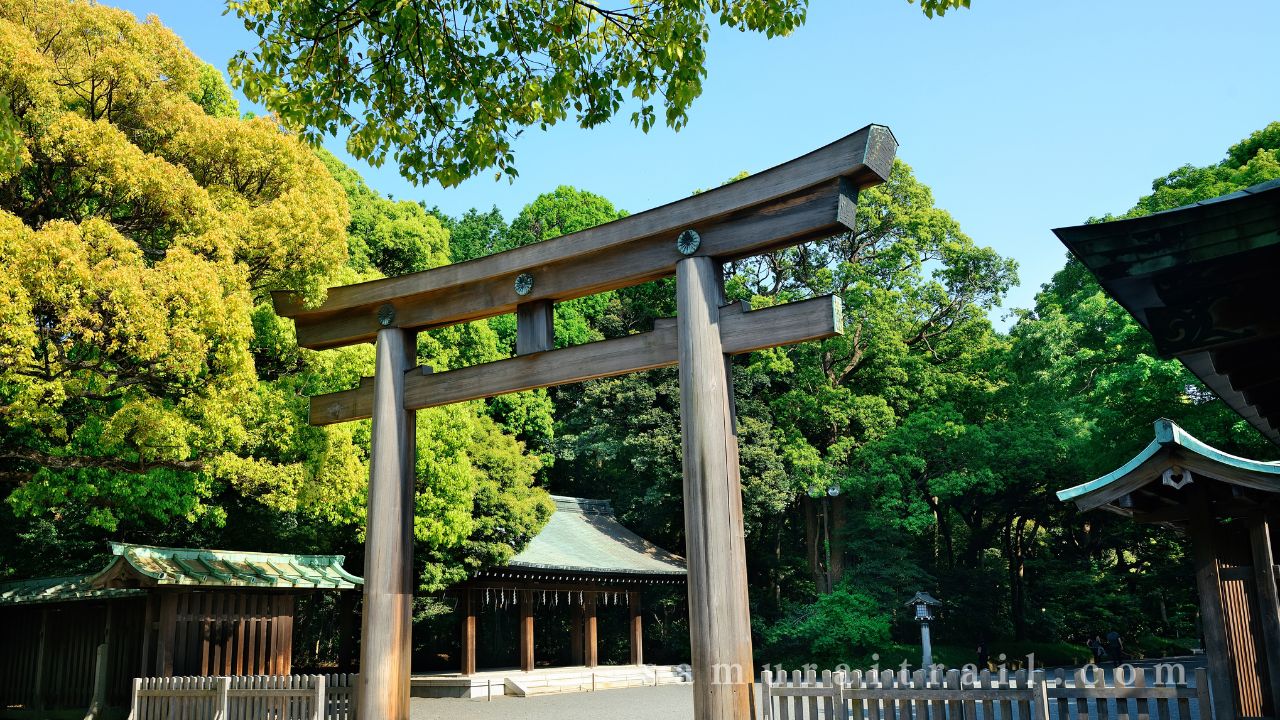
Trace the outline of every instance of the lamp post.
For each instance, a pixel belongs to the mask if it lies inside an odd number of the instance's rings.
[[[933,612],[932,608],[940,606],[942,603],[925,591],[919,591],[905,605],[913,609],[913,617],[920,624],[921,632],[922,658],[921,669],[926,670],[932,666],[931,644],[929,624],[933,619]]]

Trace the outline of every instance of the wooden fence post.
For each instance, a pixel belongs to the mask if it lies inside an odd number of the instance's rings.
[[[140,695],[143,679],[139,677],[132,680],[132,688],[130,712],[127,720],[142,720],[138,715],[138,711],[140,699]]]
[[[761,673],[761,697],[762,709],[761,711],[763,720],[773,720],[772,703],[772,672],[767,666]]]
[[[846,720],[848,717],[848,711],[846,707],[845,692],[845,687],[847,680],[847,672],[842,670],[836,673],[834,677],[834,681],[836,685],[835,699],[837,711],[834,716],[835,720]],[[943,720],[940,716],[937,720]]]
[[[1212,706],[1207,671],[1205,668],[1196,668],[1195,675],[1197,702],[1200,720],[1208,720],[1214,717],[1212,713]]]
[[[326,680],[324,675],[315,675],[315,700],[313,709],[312,720],[326,720],[327,714]]]
[[[958,698],[958,693],[947,698],[946,702],[946,710],[943,716],[955,720],[959,720],[964,717],[963,712],[964,711],[962,702]],[[944,680],[944,687],[949,690],[953,690],[958,691],[962,689],[962,676],[960,671],[956,669],[951,669],[946,674]],[[861,720],[861,715],[855,720]],[[1059,720],[1066,720],[1064,717]]]
[[[229,701],[230,677],[215,677],[216,696],[216,700],[214,716],[214,720],[227,720],[229,716]]]
[[[821,685],[831,692],[824,698],[823,707],[825,717],[830,718],[834,716],[834,686],[832,680],[833,676],[831,670],[823,670],[821,677]]]
[[[863,671],[855,668],[848,680],[849,689],[848,693],[849,707],[846,714],[854,720],[862,720],[863,716],[864,701],[860,696],[859,690],[864,687],[863,678]],[[955,720],[959,720],[958,715]]]
[[[1046,676],[1044,670],[1037,670],[1032,673],[1031,679],[1032,687],[1035,693],[1035,707],[1034,711],[1036,720],[1049,720],[1048,694],[1047,689]]]

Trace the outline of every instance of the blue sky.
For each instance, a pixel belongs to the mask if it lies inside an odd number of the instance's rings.
[[[1280,117],[1280,89],[1273,75],[1280,1],[1261,0],[974,0],[973,9],[930,20],[904,0],[812,0],[806,25],[790,37],[773,39],[713,28],[704,93],[692,109],[688,127],[677,133],[658,128],[645,135],[624,119],[590,131],[570,126],[526,133],[515,146],[520,177],[514,184],[485,175],[452,189],[412,186],[390,164],[376,170],[348,158],[339,139],[327,144],[361,171],[372,186],[397,198],[421,200],[455,214],[496,205],[508,219],[537,195],[564,183],[591,190],[634,213],[684,196],[696,188],[714,186],[742,170],[757,171],[794,157],[872,122],[890,125],[901,144],[899,154],[934,191],[937,204],[953,213],[969,236],[1019,261],[1022,284],[1010,294],[1005,307],[1030,307],[1039,288],[1064,262],[1065,252],[1049,229],[1128,209],[1156,178],[1185,163],[1203,165],[1221,160],[1227,147]],[[200,56],[223,70],[235,50],[252,46],[255,38],[215,0],[105,0],[142,16],[154,12]]]

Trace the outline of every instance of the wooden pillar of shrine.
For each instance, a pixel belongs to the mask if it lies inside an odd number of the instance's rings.
[[[141,644],[139,652],[140,666],[138,677],[149,677],[150,656],[153,643],[152,636],[157,599],[154,593],[149,593],[144,603],[144,614],[141,637]]]
[[[1202,485],[1198,483],[1193,490],[1193,498],[1189,505],[1189,533],[1193,549],[1202,625],[1215,720],[1235,720],[1234,670],[1227,639],[1221,591],[1220,564],[1214,542],[1215,524],[1209,499]]]
[[[627,594],[630,614],[630,660],[632,665],[643,665],[643,631],[641,609],[640,592],[632,591]]]
[[[470,675],[476,673],[476,631],[477,627],[476,606],[476,590],[469,588],[462,590],[459,603],[460,607],[460,656],[461,660],[460,671],[463,675]]]
[[[159,592],[159,601],[157,639],[156,674],[163,677],[172,677],[174,673],[174,668],[176,649],[175,645],[177,624],[177,607],[178,593],[170,591]]]
[[[1277,587],[1277,579],[1270,535],[1270,523],[1265,515],[1259,514],[1249,519],[1249,530],[1259,614],[1267,674],[1263,681],[1270,689],[1271,702],[1275,712],[1280,712],[1280,591]]]
[[[47,682],[45,673],[49,609],[45,607],[41,608],[39,632],[38,636],[34,675],[33,708],[38,713],[45,709],[45,691]]]
[[[413,580],[412,567],[415,443],[415,413],[404,409],[405,372],[415,365],[416,349],[414,332],[387,327],[376,334],[372,416],[372,434],[365,556],[365,570],[358,717],[391,720],[407,720],[409,713],[411,616]]]
[[[355,672],[354,653],[356,646],[356,628],[355,624],[360,615],[357,611],[358,595],[353,592],[344,592],[339,594],[339,602],[338,609],[339,613],[338,668],[339,672],[346,673]]]
[[[735,422],[733,415],[731,377],[719,330],[722,284],[720,263],[709,257],[690,257],[676,263],[678,343],[690,629],[695,715],[700,720],[743,720],[753,717],[752,680],[753,673],[739,461]]]
[[[596,667],[598,663],[597,605],[597,594],[593,592],[587,592],[583,601],[584,629],[583,637],[584,665],[588,667]]]
[[[571,665],[579,666],[584,664],[584,636],[583,632],[584,616],[582,608],[576,604],[571,604],[570,631],[570,643]]]
[[[528,672],[534,670],[534,631],[533,608],[533,590],[520,590],[519,601],[520,623],[519,649],[521,670]]]

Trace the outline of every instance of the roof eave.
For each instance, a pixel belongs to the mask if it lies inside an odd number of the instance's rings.
[[[1128,517],[1133,513],[1110,503],[1153,482],[1168,466],[1177,465],[1189,469],[1204,477],[1265,492],[1280,493],[1280,464],[1263,462],[1236,456],[1213,447],[1192,436],[1170,420],[1162,419],[1155,422],[1155,439],[1133,458],[1119,468],[1094,480],[1057,492],[1058,500],[1074,502],[1081,511],[1102,508]]]

